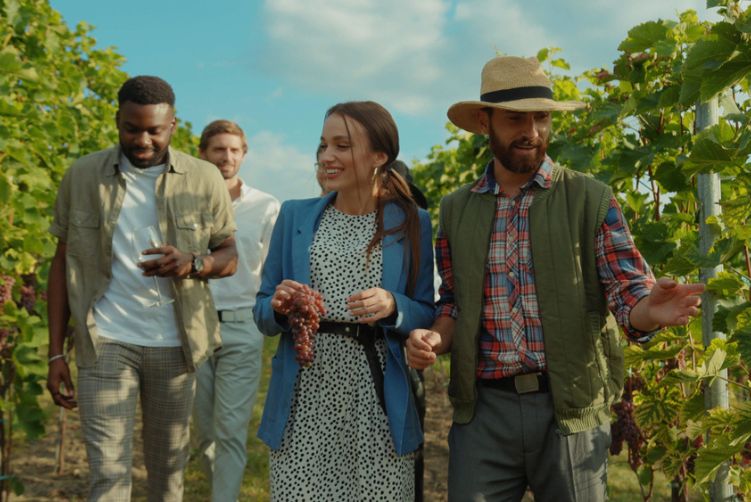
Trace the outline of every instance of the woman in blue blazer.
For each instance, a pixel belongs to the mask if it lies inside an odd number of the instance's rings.
[[[319,167],[325,174],[324,184],[330,193],[320,198],[284,202],[274,229],[254,312],[257,327],[266,335],[282,334],[272,365],[272,376],[258,436],[271,447],[270,470],[272,500],[304,499],[339,500],[378,498],[408,500],[414,497],[414,452],[423,440],[403,353],[403,342],[411,330],[431,325],[434,308],[432,234],[428,214],[414,205],[406,181],[390,168],[398,155],[398,133],[392,117],[382,106],[372,102],[353,102],[336,105],[327,112],[318,153]],[[302,369],[297,360],[284,305],[305,283],[322,292],[327,310],[314,343],[313,365]]]

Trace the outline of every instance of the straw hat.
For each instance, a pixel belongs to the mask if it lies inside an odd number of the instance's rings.
[[[551,111],[570,111],[585,107],[584,103],[576,101],[557,101],[553,100],[552,84],[543,71],[537,59],[504,56],[493,58],[482,69],[480,101],[465,101],[454,104],[448,110],[448,118],[458,127],[477,134],[483,134],[478,121],[478,111],[490,107],[522,112]]]

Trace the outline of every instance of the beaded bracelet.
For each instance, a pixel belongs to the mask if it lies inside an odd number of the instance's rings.
[[[65,354],[56,354],[58,355],[54,355],[48,358],[48,364],[49,364],[59,359],[63,359],[65,358]]]

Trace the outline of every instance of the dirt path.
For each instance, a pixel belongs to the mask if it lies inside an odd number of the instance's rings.
[[[13,453],[13,469],[25,485],[25,494],[10,497],[12,501],[80,501],[86,498],[88,469],[85,452],[81,439],[77,411],[66,413],[65,465],[62,475],[55,474],[57,445],[59,434],[57,411],[47,426],[48,433],[41,440],[20,443]],[[446,480],[448,456],[447,436],[451,417],[450,406],[446,393],[447,377],[443,369],[425,371],[426,393],[427,399],[425,459],[425,501],[440,502],[446,500]],[[145,483],[146,475],[143,463],[140,429],[135,432],[133,479],[133,500],[144,500],[146,495]],[[186,502],[193,502],[186,497]]]
[[[11,496],[11,501],[83,501],[87,495],[88,469],[85,450],[81,437],[77,410],[72,412],[66,412],[65,419],[66,429],[64,449],[64,466],[62,474],[56,475],[59,434],[59,411],[47,424],[48,433],[42,439],[23,443],[14,451],[12,463],[13,470],[23,483],[25,490],[21,496]],[[143,466],[142,444],[139,428],[134,437],[134,459],[132,472],[133,480],[133,499],[144,499],[146,495],[145,485],[146,472]]]
[[[424,500],[432,502],[442,502],[447,500],[448,445],[447,439],[452,415],[451,408],[447,393],[448,378],[447,371],[439,364],[438,368],[425,370],[425,379],[427,408],[425,422],[425,447]]]

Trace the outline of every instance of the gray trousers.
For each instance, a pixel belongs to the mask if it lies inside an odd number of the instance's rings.
[[[81,424],[90,470],[90,486],[89,501],[131,501],[132,442],[137,401],[140,397],[142,409],[144,460],[147,472],[149,501],[181,501],[183,493],[183,472],[187,458],[190,413],[195,389],[195,374],[188,371],[182,348],[151,348],[116,342],[102,344],[95,367],[79,368],[77,393],[80,409]]]
[[[610,424],[583,432],[565,436],[557,430],[550,393],[546,392],[519,395],[514,392],[479,386],[475,416],[469,424],[453,424],[449,436],[449,502],[520,501],[528,485],[533,492],[536,502],[552,502],[579,501],[594,502],[606,500],[607,474],[606,466],[610,437]]]
[[[194,408],[194,422],[201,466],[211,481],[213,502],[228,502],[237,500],[241,488],[247,457],[247,432],[260,379],[263,344],[263,336],[257,329],[248,308],[247,320],[236,322],[221,322],[222,348],[197,369],[197,390]]]

